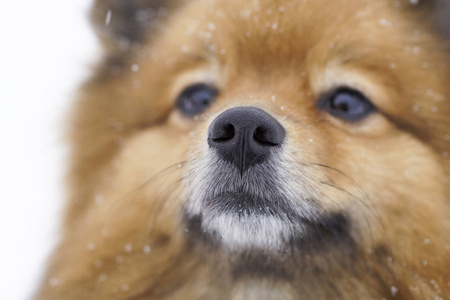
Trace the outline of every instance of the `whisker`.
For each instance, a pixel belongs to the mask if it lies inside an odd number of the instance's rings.
[[[381,227],[383,231],[383,235],[388,246],[390,244],[389,239],[386,233],[386,230],[380,216],[378,212],[374,206],[370,198],[367,194],[357,182],[352,178],[346,174],[339,170],[333,167],[322,164],[316,163],[310,163],[313,165],[329,169],[334,171],[346,178],[354,185],[362,196],[358,197],[347,190],[334,184],[330,178],[328,178],[329,182],[320,182],[323,184],[340,191],[344,193],[352,199],[363,205],[369,212],[369,213],[373,215],[375,219]],[[370,243],[373,249],[374,243],[374,238],[371,223],[368,219],[366,215],[363,214],[363,217],[368,228]],[[374,254],[372,250],[369,254],[370,256],[370,261],[374,261]],[[368,263],[366,270],[366,274],[368,274],[371,267]]]
[[[148,228],[146,232],[148,232],[146,234],[150,240],[151,241],[152,241],[155,234],[156,226],[158,219],[162,214],[160,213],[166,208],[170,210],[171,206],[167,207],[167,205],[173,204],[173,205],[177,204],[177,201],[172,201],[172,195],[177,195],[180,188],[179,180],[177,180],[170,185],[171,189],[170,190],[170,195],[167,194],[163,196],[164,200],[165,201],[160,201],[159,206],[154,210],[152,209],[150,210],[154,215],[151,222],[148,223]],[[149,215],[149,220],[150,218],[150,213]]]
[[[356,200],[357,200],[373,213],[376,218],[376,219],[381,220],[381,218],[375,207],[369,205],[367,202],[371,203],[372,203],[369,196],[355,180],[341,171],[333,167],[318,163],[310,163],[310,165],[313,165],[329,169],[334,171],[351,181],[351,182],[358,190],[361,194],[363,199],[365,199],[368,201],[366,202],[361,201],[361,198],[354,195],[346,190],[345,189],[339,188],[335,185],[329,185],[331,186],[338,189],[343,192],[350,196]],[[380,225],[384,225],[381,223],[380,221]]]
[[[164,175],[168,175],[164,178],[166,178],[172,174],[179,169],[179,165],[185,163],[187,161],[183,161],[171,165],[165,168],[153,175],[135,188],[121,196],[119,196],[114,204],[109,208],[109,212],[105,215],[103,223],[106,223],[111,215],[118,209],[123,209],[123,205],[126,203],[128,209],[132,209],[133,205],[139,198],[140,193],[142,193],[146,187],[153,183]],[[171,173],[167,174],[168,171],[172,171]],[[153,209],[149,209],[150,212]]]

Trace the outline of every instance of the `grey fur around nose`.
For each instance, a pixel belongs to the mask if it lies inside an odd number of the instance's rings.
[[[272,116],[259,108],[249,107],[236,107],[227,110],[220,114],[210,125],[208,135],[208,143],[210,147],[215,149],[221,158],[234,164],[239,170],[242,176],[250,166],[265,162],[270,156],[274,149],[279,148],[283,142],[285,137],[285,130],[281,124]]]

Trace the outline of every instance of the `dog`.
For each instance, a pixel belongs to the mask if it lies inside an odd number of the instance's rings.
[[[450,78],[448,1],[334,0],[96,0],[90,15],[104,50],[104,58],[95,69],[91,78],[83,84],[70,114],[71,159],[68,175],[69,198],[60,242],[50,260],[36,299],[233,299],[310,299],[450,299]]]

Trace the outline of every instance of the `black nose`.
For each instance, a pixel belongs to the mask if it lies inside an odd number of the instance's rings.
[[[239,107],[229,109],[219,115],[210,125],[208,135],[208,143],[210,147],[216,149],[221,158],[234,164],[240,171],[243,175],[250,166],[262,163],[267,160],[273,150],[280,147],[285,137],[285,130],[277,120],[267,113],[260,109],[251,107]]]

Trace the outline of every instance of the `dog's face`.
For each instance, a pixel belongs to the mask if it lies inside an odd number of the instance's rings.
[[[420,19],[408,1],[278,1],[200,0],[182,4],[171,2],[169,13],[157,3],[137,2],[147,8],[138,10],[136,26],[123,27],[124,18],[113,23],[116,11],[99,1],[100,11],[93,11],[102,19],[106,13],[106,28],[134,29],[135,37],[120,29],[112,32],[139,44],[122,39],[107,40],[110,57],[83,91],[74,119],[73,201],[66,219],[66,235],[49,276],[59,283],[43,294],[57,290],[73,296],[126,299],[196,299],[265,298],[308,299],[357,299],[441,297],[449,288],[449,207],[450,96],[448,58],[440,41]],[[73,263],[72,276],[58,264]]]

